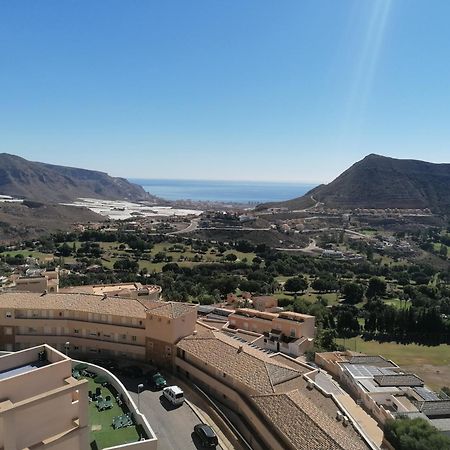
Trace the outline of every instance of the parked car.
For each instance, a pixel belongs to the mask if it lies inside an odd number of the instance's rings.
[[[147,382],[152,388],[157,389],[162,389],[166,387],[167,383],[165,379],[161,374],[161,373],[157,371],[147,377]]]
[[[123,375],[132,378],[139,378],[143,376],[143,371],[141,367],[134,365],[130,365],[132,366],[126,366],[121,369],[122,376]]]
[[[203,447],[214,448],[218,445],[218,439],[213,429],[209,426],[205,424],[198,424],[194,426],[194,432],[199,438]]]
[[[163,396],[171,403],[176,406],[183,404],[184,400],[184,393],[180,387],[176,386],[171,386],[163,389]]]

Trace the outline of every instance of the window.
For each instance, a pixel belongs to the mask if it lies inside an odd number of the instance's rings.
[[[137,338],[136,336],[132,336],[132,341],[135,342],[136,342]]]
[[[122,334],[121,337],[122,340],[126,340],[127,339],[127,335],[126,334]]]
[[[79,350],[79,347],[78,346],[74,346],[74,350]]]
[[[12,317],[12,313],[10,312],[6,312],[6,318],[11,318]]]
[[[79,334],[79,329],[74,329],[74,333],[77,334]]]

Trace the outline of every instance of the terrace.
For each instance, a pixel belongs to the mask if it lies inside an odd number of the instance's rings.
[[[100,378],[81,377],[88,380],[88,390],[94,394],[99,387],[103,399],[110,397],[112,406],[101,411],[98,406],[99,402],[95,401],[90,398],[89,407],[90,449],[97,450],[137,442],[143,438],[147,438],[146,434],[142,426],[137,424],[132,419],[132,425],[115,428],[112,423],[117,422],[117,417],[125,417],[130,412],[124,401],[120,401],[120,396],[112,385],[105,383],[101,385],[95,382]]]

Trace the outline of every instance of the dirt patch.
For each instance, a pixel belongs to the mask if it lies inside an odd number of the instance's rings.
[[[444,386],[450,386],[450,365],[446,365],[438,366],[427,364],[421,365],[403,365],[402,367],[405,371],[409,371],[414,373],[424,380],[425,384],[435,390],[439,390]]]

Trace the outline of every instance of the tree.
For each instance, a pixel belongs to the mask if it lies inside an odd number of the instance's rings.
[[[344,338],[348,338],[356,336],[360,333],[360,327],[359,323],[357,319],[357,309],[352,306],[341,306],[336,309],[336,328],[339,336]]]
[[[323,329],[319,334],[318,339],[320,348],[324,350],[325,351],[333,351],[337,350],[337,346],[335,341],[336,335],[336,331],[332,329]]]
[[[299,292],[301,292],[305,291],[308,287],[308,283],[304,277],[302,276],[298,276],[289,279],[286,281],[284,286],[286,291],[295,293],[295,297]]]
[[[394,420],[388,420],[385,425],[385,437],[392,445],[397,450],[428,450],[433,449],[446,450],[450,450],[450,439],[441,433],[434,427],[425,420],[421,418],[410,419],[405,417]]]
[[[71,255],[72,251],[72,250],[68,244],[67,243],[63,243],[58,249],[58,251],[62,257],[67,257]]]
[[[237,260],[237,256],[233,253],[228,253],[230,254],[227,254],[225,258],[226,258],[227,261],[233,262]]]
[[[343,286],[342,292],[345,298],[345,302],[353,305],[359,303],[363,300],[364,293],[364,289],[362,285],[355,283],[348,283]]]
[[[372,277],[371,279],[370,277],[369,283],[366,294],[367,298],[371,299],[385,295],[386,291],[386,282],[380,278],[376,277]]]

